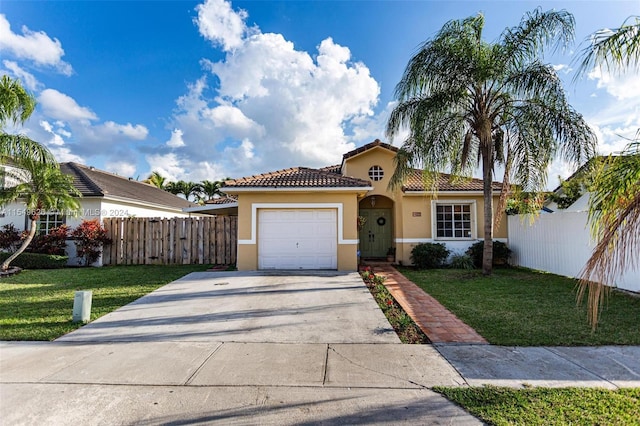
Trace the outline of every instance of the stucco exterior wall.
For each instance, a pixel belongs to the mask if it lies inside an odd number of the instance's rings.
[[[237,266],[239,270],[258,270],[258,239],[259,231],[258,216],[261,208],[277,209],[296,208],[323,208],[334,209],[342,212],[338,217],[338,236],[339,240],[337,245],[338,271],[357,271],[357,224],[358,200],[356,192],[290,192],[242,192],[238,194],[238,262]]]
[[[388,186],[395,167],[394,159],[396,154],[382,147],[376,147],[347,159],[343,165],[343,174],[369,180],[369,169],[375,165],[381,166],[385,173],[383,178],[379,181],[372,181],[373,190],[367,193],[365,198],[360,202],[360,209],[374,208],[369,205],[370,196],[376,196],[375,208],[392,208],[394,224],[394,242],[396,249],[396,261],[400,261],[404,264],[410,264],[410,253],[415,245],[422,242],[442,242],[451,250],[456,253],[462,253],[473,243],[484,238],[484,223],[483,219],[484,201],[482,194],[465,192],[455,193],[438,193],[435,197],[431,194],[408,194],[398,190],[391,191]],[[434,239],[433,220],[432,212],[434,201],[441,203],[473,202],[475,208],[472,215],[474,233],[470,239]],[[493,238],[504,241],[508,238],[506,216],[503,212],[503,217],[498,228],[493,230]],[[497,193],[493,200],[494,208],[494,216],[499,198]]]
[[[469,246],[478,241],[484,239],[484,221],[483,217],[484,205],[484,198],[480,195],[466,195],[462,192],[460,195],[444,194],[438,194],[436,199],[430,195],[405,195],[402,199],[402,215],[403,223],[401,237],[396,238],[396,260],[406,264],[411,264],[411,251],[417,244],[427,242],[444,243],[453,254],[463,254]],[[472,225],[474,232],[471,238],[435,238],[433,207],[435,203],[466,203],[472,202],[475,207],[475,212],[472,211]],[[507,243],[508,239],[506,216],[503,212],[499,226],[493,229],[493,239]],[[494,216],[499,197],[497,194],[493,200]]]

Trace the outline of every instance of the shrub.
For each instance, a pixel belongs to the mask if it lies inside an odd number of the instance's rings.
[[[507,264],[512,251],[507,246],[507,245],[499,241],[493,240],[493,265],[498,266]],[[466,254],[471,257],[476,268],[482,268],[483,255],[484,241],[478,241],[467,249]]]
[[[16,230],[13,224],[8,224],[3,226],[0,232],[0,249],[7,251],[12,253],[16,251],[21,241],[21,235],[20,231]]]
[[[67,265],[68,257],[59,255],[52,255],[35,253],[23,252],[12,262],[12,266],[16,266],[25,269],[56,269],[65,267]],[[10,256],[10,253],[0,253],[0,262],[2,262]]]
[[[450,267],[454,269],[463,269],[467,270],[474,269],[475,265],[473,259],[469,255],[463,254],[457,254],[452,256],[450,264]]]
[[[414,265],[415,266],[420,269],[430,269],[442,267],[450,253],[450,252],[443,243],[421,243],[414,247],[411,252],[411,259]]]
[[[62,225],[58,227],[51,229],[48,234],[40,235],[36,235],[26,250],[27,252],[34,253],[66,256],[66,241],[69,237],[69,229],[67,225]],[[23,234],[23,238],[26,237],[26,230]]]
[[[78,257],[83,258],[86,266],[93,264],[99,257],[102,252],[102,246],[111,242],[111,239],[108,238],[106,229],[102,227],[97,218],[92,220],[84,220],[71,234],[75,241]]]

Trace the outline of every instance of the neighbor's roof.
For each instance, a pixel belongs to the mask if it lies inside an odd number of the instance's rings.
[[[452,176],[449,174],[439,173],[436,182],[437,191],[483,191],[483,180],[474,178],[470,179],[463,178],[460,182],[452,183],[451,180]],[[423,171],[418,169],[414,169],[407,178],[405,183],[402,187],[402,190],[406,192],[419,191],[432,191],[429,182],[425,186],[425,176]],[[502,183],[493,181],[493,191],[500,191],[502,188]]]
[[[268,173],[226,181],[224,186],[224,190],[236,188],[247,188],[251,187],[268,188],[320,188],[324,187],[339,188],[353,188],[370,187],[371,183],[369,181],[351,177],[347,177],[330,171],[301,167],[296,167]]]
[[[221,197],[215,198],[213,198],[205,201],[205,205],[219,205],[237,203],[238,201],[237,197],[229,195]]]
[[[60,163],[60,168],[63,173],[73,177],[73,186],[84,196],[90,196],[101,197],[110,196],[129,199],[134,201],[164,206],[177,209],[194,206],[195,204],[189,202],[184,199],[151,185],[73,162]]]

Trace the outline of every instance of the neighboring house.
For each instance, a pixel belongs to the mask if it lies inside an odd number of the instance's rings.
[[[77,226],[84,220],[102,219],[112,217],[157,217],[161,218],[180,217],[186,217],[192,214],[182,210],[195,206],[195,204],[151,185],[76,163],[70,162],[60,164],[61,171],[65,174],[73,177],[73,184],[83,196],[79,198],[80,210],[78,216],[68,215],[63,212],[50,212],[40,215],[39,225],[39,233],[46,233],[50,230],[63,224],[68,225],[71,229]],[[0,226],[12,223],[17,230],[25,230],[30,224],[23,204],[16,202],[1,207],[0,214]],[[69,245],[70,263],[74,263],[73,256],[75,249],[74,245]]]
[[[472,244],[483,237],[483,208],[482,181],[478,179],[467,180],[458,185],[451,185],[448,175],[442,175],[437,184],[437,195],[424,186],[423,171],[415,170],[402,187],[390,192],[388,185],[394,170],[394,160],[397,148],[377,140],[343,155],[342,164],[318,169],[299,167],[232,180],[225,182],[224,191],[238,198],[236,202],[202,207],[191,211],[214,213],[222,209],[238,211],[238,270],[275,269],[333,269],[352,271],[357,269],[359,251],[362,258],[386,258],[389,252],[394,253],[397,261],[410,265],[411,250],[416,244],[424,242],[442,242],[455,252],[462,252]],[[494,230],[494,238],[507,241],[506,220],[502,220],[499,229]],[[501,183],[494,183],[494,206],[498,201]],[[364,225],[358,231],[358,216],[365,219]]]

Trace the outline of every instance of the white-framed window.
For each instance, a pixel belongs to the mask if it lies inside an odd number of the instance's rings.
[[[368,173],[370,178],[374,181],[380,181],[384,176],[384,171],[381,166],[375,165],[369,169]]]
[[[65,224],[66,222],[66,218],[64,214],[60,213],[51,213],[47,214],[40,214],[37,224],[37,235],[44,235],[49,234],[51,230]],[[28,223],[31,222],[27,219]],[[29,228],[29,226],[26,227]]]
[[[435,239],[470,239],[475,238],[475,226],[476,206],[475,201],[434,201],[432,206],[433,226],[433,235]]]

